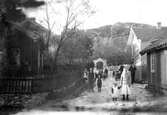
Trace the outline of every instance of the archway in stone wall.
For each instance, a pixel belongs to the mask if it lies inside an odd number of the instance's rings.
[[[103,69],[104,67],[104,65],[102,61],[98,61],[96,64],[96,68],[99,69]]]
[[[99,69],[102,69],[107,68],[107,61],[105,59],[99,58],[97,59],[96,59],[92,62],[94,62],[95,71]],[[99,66],[102,66],[102,68],[99,68]]]

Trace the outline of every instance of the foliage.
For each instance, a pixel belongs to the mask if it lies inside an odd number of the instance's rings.
[[[65,60],[71,64],[74,63],[79,63],[77,62],[81,63],[85,60],[87,60],[92,56],[93,52],[93,43],[92,38],[89,37],[85,32],[81,31],[79,31],[75,32],[72,36],[70,35],[70,39],[69,37],[64,43],[61,50],[61,55],[63,55]],[[71,33],[71,31],[69,31],[68,34],[72,34]]]
[[[58,6],[62,6],[60,12],[60,14],[66,14],[62,16],[63,18],[61,19],[63,19],[60,25],[62,26],[62,29],[60,39],[58,42],[56,51],[55,56],[55,65],[57,65],[59,55],[60,55],[61,48],[62,48],[64,44],[67,39],[72,38],[73,34],[75,34],[76,29],[90,16],[94,13],[90,5],[89,0],[61,0],[63,1],[57,0],[56,2],[60,5]],[[79,47],[79,45],[77,46],[74,45],[75,46],[72,48],[70,48],[74,50],[76,47]],[[82,50],[82,48],[76,48],[78,49]],[[72,57],[68,57],[71,58],[73,57],[71,54]],[[80,52],[79,57],[81,54]],[[70,35],[69,33],[70,30]],[[73,40],[72,42],[74,42]],[[84,52],[83,54],[85,54]],[[73,56],[75,57],[77,56]]]
[[[115,42],[112,42],[108,43],[110,42],[104,43],[104,44],[99,41],[100,44],[99,45],[95,45],[94,57],[96,58],[101,57],[107,59],[107,63],[110,64],[114,65],[126,63],[129,63],[130,56],[130,52],[126,51],[125,50],[125,43],[121,45],[122,44],[117,44],[117,42],[120,43],[122,42],[119,42],[119,38],[118,40],[113,41]]]
[[[142,31],[141,35],[149,36],[153,36],[151,34],[147,34],[153,32],[153,27],[149,25],[133,23],[117,23],[111,26],[112,25],[110,25],[93,29],[90,29],[86,32],[93,34],[95,39],[94,46],[94,55],[93,55],[95,58],[102,57],[107,59],[108,64],[113,64],[115,65],[125,63],[132,63],[130,62],[131,56],[131,51],[127,46],[127,42],[129,34],[129,29],[131,25],[135,25],[133,26],[135,30],[139,30]],[[145,40],[150,38],[144,37],[139,37],[144,41],[147,41]],[[109,29],[110,31],[110,37],[109,34]]]

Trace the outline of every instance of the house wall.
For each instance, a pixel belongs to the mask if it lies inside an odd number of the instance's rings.
[[[161,87],[167,89],[167,50],[163,50],[161,53]]]
[[[152,86],[151,83],[152,85],[151,80],[151,73],[150,69],[151,71],[150,67],[151,69],[150,58],[150,54],[147,54],[147,74],[148,84],[150,88]]]
[[[8,49],[7,52],[9,59],[9,65],[13,65],[12,64],[15,66],[10,67],[9,71],[13,70],[13,71],[9,73],[12,73],[12,76],[21,76],[27,72],[26,76],[28,73],[32,75],[37,73],[40,72],[42,64],[42,53],[39,53],[40,49],[40,45],[39,42],[35,42],[33,39],[28,36],[23,32],[18,31],[20,30],[15,30],[13,35],[9,36],[6,41],[7,49]],[[17,65],[17,71],[16,68],[15,63],[13,63],[14,57],[15,54],[13,53],[14,49],[15,49],[19,50],[19,54],[20,66]],[[28,66],[28,67],[26,66],[27,64]],[[9,76],[11,76],[10,74]]]
[[[146,82],[148,81],[147,70],[147,55],[146,54],[141,57],[142,64],[142,68],[141,72],[142,76],[142,80]]]
[[[135,81],[140,81],[138,82],[142,81],[142,66],[141,65],[137,65],[136,68],[135,77]]]
[[[141,79],[146,82],[148,82],[148,78],[147,67],[148,69],[147,60],[147,54],[145,54],[141,56],[141,67],[142,65],[141,76],[142,76]],[[142,41],[141,44],[141,50],[142,50],[147,47],[150,43],[149,41]]]
[[[158,78],[157,80],[158,72],[158,57],[157,52],[152,52],[154,53],[150,53],[150,55],[149,59],[150,57],[149,61],[150,69],[149,67],[150,71],[149,69],[150,74],[148,75],[150,75],[149,78],[149,85],[152,89],[157,90],[157,86],[158,86],[157,82]]]
[[[26,62],[28,62],[29,65],[32,73],[37,73],[38,69],[37,70],[38,66],[38,47],[37,45],[39,44],[35,43],[34,43],[33,39],[26,36],[22,33],[23,34],[19,34],[18,40],[19,42],[19,46],[18,46],[21,50],[21,61]]]
[[[159,52],[156,52],[156,70],[155,83],[156,91],[159,92],[160,92],[161,82],[161,51],[157,51]]]
[[[147,69],[148,73],[147,73],[149,85],[149,87],[153,88],[156,92],[158,92],[163,91],[160,89],[167,89],[167,51],[165,50],[161,50],[163,51],[159,51],[149,54],[147,54],[147,63],[148,67]],[[151,55],[155,55],[155,69],[154,73],[152,70],[151,72],[151,59],[152,61]]]

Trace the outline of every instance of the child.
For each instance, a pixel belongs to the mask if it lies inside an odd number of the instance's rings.
[[[84,83],[87,83],[88,81],[88,72],[85,68],[85,70],[83,74]]]
[[[99,73],[97,80],[97,82],[98,92],[101,92],[102,82],[100,74]]]
[[[120,87],[119,88],[115,82],[113,86],[111,89],[112,95],[112,99],[113,101],[117,101],[119,95],[119,91]]]

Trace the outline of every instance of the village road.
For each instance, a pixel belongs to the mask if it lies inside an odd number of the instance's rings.
[[[112,77],[108,77],[107,79],[103,81],[102,91],[101,93],[97,92],[97,89],[95,85],[94,92],[85,91],[78,97],[72,99],[68,99],[60,102],[54,101],[52,100],[47,102],[39,107],[35,108],[31,110],[23,110],[23,111],[16,114],[17,115],[22,115],[24,112],[24,115],[32,115],[30,114],[37,115],[35,114],[46,115],[43,113],[49,112],[51,113],[47,115],[52,115],[52,113],[56,113],[57,111],[61,111],[72,112],[79,111],[83,113],[87,114],[88,110],[90,115],[99,114],[99,112],[103,112],[103,114],[113,113],[115,114],[119,113],[117,114],[128,112],[138,114],[148,114],[146,115],[152,114],[156,114],[160,112],[162,113],[160,114],[166,114],[163,112],[167,112],[167,96],[154,97],[152,93],[151,93],[145,89],[145,85],[141,84],[135,84],[131,86],[132,93],[129,101],[122,101],[122,97],[120,96],[118,100],[119,101],[112,101],[111,94],[111,87],[115,81]]]

